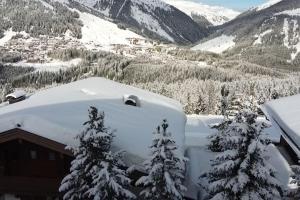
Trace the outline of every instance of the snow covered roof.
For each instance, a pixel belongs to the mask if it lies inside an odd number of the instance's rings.
[[[300,95],[294,95],[296,96],[287,97],[276,100],[271,101],[267,103],[263,106],[263,110],[268,117],[273,123],[274,126],[277,126],[278,130],[279,131],[285,136],[287,136],[297,148],[299,152],[300,150]]]
[[[113,147],[117,149],[122,149],[127,150],[131,163],[138,164],[148,156],[148,146],[150,146],[152,141],[153,132],[163,119],[167,119],[170,126],[169,130],[173,135],[179,147],[183,150],[186,118],[181,105],[177,101],[146,91],[118,83],[102,78],[91,78],[79,81],[49,89],[41,91],[31,96],[27,99],[21,102],[0,108],[0,133],[16,127],[19,123],[22,129],[52,140],[68,145],[76,145],[74,138],[82,129],[82,125],[88,118],[88,110],[89,106],[95,106],[101,111],[105,112],[106,125],[117,130]],[[138,96],[141,102],[141,107],[136,107],[125,105],[123,99],[123,94],[132,94]]]
[[[204,193],[203,188],[199,186],[199,177],[204,173],[209,170],[210,166],[210,161],[214,159],[217,154],[212,152],[207,149],[208,142],[209,144],[208,136],[214,133],[216,131],[209,126],[220,122],[223,118],[222,116],[214,115],[191,115],[187,117],[186,132],[186,141],[185,145],[186,149],[186,155],[189,159],[187,170],[188,174],[187,175],[186,183],[188,190],[185,195],[193,199],[197,199],[197,196]],[[276,176],[280,181],[284,187],[288,187],[289,181],[289,175],[291,171],[288,163],[273,144],[272,144],[267,147],[266,152],[265,151],[267,157],[270,158],[269,161],[275,168],[277,172]],[[277,128],[273,126],[265,130],[265,131],[273,142],[279,142],[280,138],[280,133],[275,129]],[[264,118],[260,118],[257,120],[265,120]]]
[[[186,139],[185,146],[188,147],[203,147],[207,145],[208,143],[207,137],[212,134],[216,132],[216,130],[210,128],[211,126],[212,125],[218,123],[222,121],[223,117],[219,115],[191,115],[187,117],[186,132]],[[275,143],[279,143],[280,141],[280,133],[277,129],[276,126],[272,126],[269,128],[265,129],[265,132],[270,139]],[[261,121],[265,121],[265,118],[259,116],[258,120]]]
[[[6,98],[12,97],[13,98],[17,98],[22,97],[26,95],[26,92],[22,90],[18,90],[10,94],[6,95]]]

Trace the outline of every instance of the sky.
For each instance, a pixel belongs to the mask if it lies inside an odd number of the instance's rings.
[[[195,1],[202,2],[209,5],[217,5],[225,7],[230,8],[241,11],[243,11],[261,4],[267,2],[267,0],[193,0]]]

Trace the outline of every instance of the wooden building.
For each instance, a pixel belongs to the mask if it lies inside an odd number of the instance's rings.
[[[180,103],[171,99],[149,92],[102,78],[89,78],[68,84],[43,90],[27,97],[22,101],[0,107],[0,200],[51,200],[59,198],[58,189],[62,179],[69,171],[72,154],[65,150],[65,146],[75,146],[79,144],[76,137],[82,130],[83,124],[88,118],[88,108],[93,105],[106,114],[105,124],[116,131],[113,146],[115,151],[121,149],[126,151],[125,163],[129,166],[141,166],[150,153],[147,147],[151,144],[154,128],[165,118],[173,125],[169,128],[180,150],[184,153],[185,131],[186,117]],[[9,95],[16,99],[24,94],[20,93]]]
[[[264,112],[268,119],[272,122],[272,126],[276,128],[276,129],[280,134],[281,138],[280,139],[280,143],[278,144],[279,148],[286,159],[290,164],[294,165],[300,163],[300,95],[296,95],[288,97],[282,98],[268,102],[262,106],[263,113]]]
[[[10,199],[33,200],[50,200],[59,199],[58,189],[62,179],[69,171],[70,163],[72,159],[72,155],[70,151],[65,150],[65,145],[56,142],[18,128],[16,128],[0,134],[0,193],[3,197],[1,198],[5,199],[5,195],[10,194]]]

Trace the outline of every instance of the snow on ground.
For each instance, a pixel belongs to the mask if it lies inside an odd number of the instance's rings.
[[[10,29],[4,32],[4,37],[0,38],[0,46],[4,46],[9,40],[12,40],[10,39],[18,33],[11,30],[13,29],[11,27]]]
[[[263,108],[264,112],[267,114],[269,119],[272,120],[273,124],[278,125],[283,129],[291,140],[299,147],[300,147],[300,103],[299,105],[300,99],[300,95],[290,96],[292,97],[279,98],[281,99],[271,101],[265,104]]]
[[[239,15],[241,13],[227,8],[216,6],[211,6],[203,4],[199,2],[186,1],[182,0],[163,0],[168,4],[172,5],[183,12],[192,17],[192,13],[200,16],[204,16],[209,22],[216,26],[219,25],[223,24],[228,21],[233,19]]]
[[[268,8],[282,1],[283,0],[268,0],[267,2],[255,8],[257,12],[258,11],[263,10]]]
[[[196,50],[207,51],[217,53],[222,53],[227,50],[235,46],[235,41],[234,43],[235,37],[233,36],[222,35],[220,36],[210,40],[203,43],[201,43],[193,47],[192,46],[192,50]]]
[[[275,15],[283,15],[296,16],[300,16],[300,8],[298,8],[296,9],[283,11],[283,12],[276,13]]]
[[[255,40],[253,44],[255,45],[262,44],[262,41],[263,37],[273,32],[273,30],[271,29],[269,30],[267,30],[262,33],[258,35],[256,35],[257,39]]]
[[[190,115],[187,117],[186,132],[186,146],[205,146],[207,143],[207,137],[215,132],[215,130],[210,128],[211,125],[218,123],[222,121],[223,117],[218,115]],[[280,139],[280,132],[277,131],[276,127],[270,127],[265,130],[265,132],[270,139],[275,143],[279,143]],[[258,120],[263,121],[265,121],[265,118],[259,116]]]
[[[135,5],[139,5],[146,6],[150,12],[150,10],[154,10],[158,8],[162,9],[166,11],[170,11],[171,10],[170,6],[163,1],[161,0],[131,0]]]
[[[131,16],[141,25],[145,25],[147,28],[148,29],[166,39],[172,42],[174,42],[174,39],[166,32],[165,32],[156,19],[154,19],[151,15],[144,12],[140,10],[138,6],[132,6],[131,9]]]
[[[127,39],[132,38],[144,38],[131,31],[120,29],[117,25],[113,23],[88,13],[81,12],[77,11],[80,15],[80,19],[83,23],[82,32],[82,38],[80,41],[84,43],[89,48],[93,48],[96,46],[94,45],[99,45],[105,48],[109,48],[114,44],[123,44],[130,45],[130,41]]]
[[[186,133],[186,140],[185,144],[186,148],[186,155],[189,159],[188,165],[187,170],[188,168],[187,180],[186,184],[188,187],[187,196],[191,198],[197,199],[197,196],[204,193],[202,189],[198,184],[200,175],[209,170],[210,166],[210,162],[217,154],[212,152],[207,149],[207,145],[209,142],[207,137],[215,132],[210,127],[210,125],[215,124],[221,121],[223,117],[222,116],[208,115],[209,116],[201,115],[191,115],[187,116]],[[276,169],[277,173],[276,175],[284,187],[288,187],[289,183],[289,175],[291,171],[289,166],[287,162],[274,145],[269,145],[266,150],[266,156],[269,160],[270,164]],[[265,130],[273,142],[277,143],[280,139],[280,134],[276,128],[278,127],[272,127]],[[259,118],[259,120],[264,120],[263,118]]]
[[[45,7],[50,9],[53,10],[54,10],[54,7],[45,1],[43,0],[39,0]]]
[[[288,49],[292,49],[291,58],[292,61],[295,60],[295,59],[300,52],[300,40],[299,25],[297,20],[291,20],[290,22],[288,18],[285,18],[284,21],[283,25],[283,29],[282,34],[284,34],[283,42],[284,46],[288,48]],[[292,27],[292,34],[289,33],[291,32],[290,30]]]
[[[54,60],[50,62],[44,63],[28,63],[25,61],[15,63],[10,64],[14,66],[27,67],[32,67],[36,69],[36,71],[43,71],[56,72],[62,69],[65,69],[70,67],[77,66],[82,60],[81,58],[78,58],[67,61]]]
[[[0,108],[0,132],[14,128],[20,123],[22,129],[34,133],[46,138],[68,145],[76,145],[74,138],[82,129],[82,125],[88,118],[88,110],[89,106],[96,106],[100,111],[104,111],[106,115],[105,120],[107,125],[117,130],[113,146],[117,149],[124,149],[128,154],[127,160],[129,164],[140,164],[149,154],[149,147],[152,141],[153,133],[163,119],[167,119],[170,125],[169,130],[173,135],[179,147],[183,150],[186,118],[182,108],[181,104],[174,100],[143,90],[111,81],[103,78],[91,78],[41,91],[18,103],[6,106]],[[123,103],[123,95],[132,94],[138,96],[141,102],[141,107],[128,106]]]

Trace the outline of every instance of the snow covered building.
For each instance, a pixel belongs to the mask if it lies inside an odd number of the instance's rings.
[[[216,131],[213,129],[211,129],[211,125],[216,124],[221,122],[223,118],[222,116],[214,115],[191,115],[187,117],[186,132],[186,141],[185,145],[186,149],[186,155],[189,159],[187,170],[186,186],[189,188],[185,196],[195,200],[201,200],[206,192],[198,183],[204,184],[208,184],[199,178],[201,175],[209,170],[211,166],[210,161],[214,159],[217,154],[208,150],[207,146],[209,143],[208,136],[212,135]],[[272,127],[266,129],[265,132],[271,140],[273,144],[269,145],[266,150],[266,155],[269,159],[269,161],[276,170],[277,171],[276,176],[285,188],[289,187],[289,176],[291,172],[289,164],[281,153],[278,149],[277,145],[280,141],[280,135],[275,126],[270,126]],[[265,118],[259,118],[259,120],[265,120]]]
[[[266,115],[268,119],[272,122],[272,125],[276,127],[277,131],[281,136],[280,141],[280,145],[283,149],[285,156],[291,163],[295,164],[299,163],[300,157],[300,95],[294,95],[296,96],[286,97],[271,101],[263,105],[262,109]]]
[[[5,97],[7,101],[11,104],[21,101],[25,100],[26,98],[26,93],[24,91],[20,90],[18,91],[16,91],[10,94],[6,95],[6,97]]]
[[[170,125],[169,130],[173,135],[180,149],[184,151],[186,117],[180,104],[176,101],[156,94],[101,78],[90,78],[41,91],[29,97],[23,101],[0,108],[0,192],[3,198],[13,197],[6,194],[13,194],[16,199],[55,199],[59,195],[57,191],[61,180],[68,171],[72,155],[65,147],[77,145],[76,135],[82,131],[82,125],[88,118],[88,108],[92,105],[105,112],[105,124],[116,130],[113,149],[123,149],[127,152],[125,161],[130,165],[134,164],[138,166],[148,157],[149,149],[155,129],[163,119],[167,119]],[[124,101],[124,97],[129,94],[138,97],[138,106],[127,105]]]

